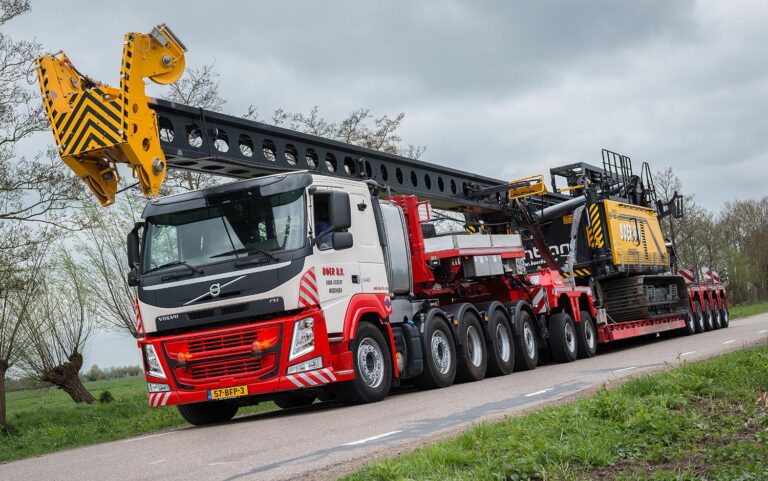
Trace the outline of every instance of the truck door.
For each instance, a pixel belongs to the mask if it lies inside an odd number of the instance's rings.
[[[319,185],[311,197],[311,208],[312,230],[313,236],[320,236],[313,247],[315,269],[320,303],[326,317],[327,329],[329,333],[341,333],[343,329],[344,319],[351,297],[361,292],[359,261],[357,251],[354,246],[358,240],[360,226],[356,225],[355,205],[351,205],[352,223],[348,230],[353,236],[353,247],[340,250],[334,249],[332,243],[332,233],[321,234],[329,228],[328,217],[328,206],[330,187],[326,190]]]

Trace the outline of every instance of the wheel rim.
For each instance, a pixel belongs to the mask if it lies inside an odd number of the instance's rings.
[[[533,330],[527,322],[523,327],[524,340],[527,354],[530,359],[533,359],[535,356],[536,344]]]
[[[584,320],[585,324],[585,338],[587,347],[591,350],[595,349],[596,338],[593,323],[589,320]]]
[[[467,330],[467,346],[470,362],[476,367],[481,365],[482,361],[482,355],[483,353],[481,339],[479,334],[475,327],[476,326],[469,326]]]
[[[565,324],[565,338],[566,344],[569,350],[569,351],[573,352],[576,348],[576,341],[573,324],[569,322]]]
[[[445,334],[441,331],[435,331],[432,336],[431,341],[431,353],[434,363],[440,374],[446,374],[450,371],[451,357],[449,342]]]
[[[724,325],[728,325],[729,321],[729,314],[727,310],[724,310],[723,313],[722,317],[724,321]]]
[[[509,337],[509,333],[506,327],[503,323],[498,323],[496,327],[496,335],[498,355],[500,359],[504,362],[508,362],[511,357],[511,343]]]
[[[690,331],[695,331],[695,319],[693,313],[689,312],[687,316],[687,323]]]
[[[365,338],[360,344],[357,357],[359,370],[362,378],[366,385],[372,388],[376,388],[382,383],[384,376],[384,357],[381,348],[377,342],[370,338]]]

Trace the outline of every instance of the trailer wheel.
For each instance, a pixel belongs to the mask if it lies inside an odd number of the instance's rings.
[[[279,408],[286,409],[295,408],[308,406],[314,403],[317,397],[313,394],[307,394],[300,392],[291,392],[278,395],[273,401]]]
[[[704,330],[707,331],[712,331],[713,329],[713,318],[712,313],[708,305],[705,308],[702,312],[702,316],[704,320]]]
[[[392,375],[392,363],[386,341],[380,330],[371,323],[363,321],[359,324],[351,348],[355,376],[353,380],[334,385],[334,391],[338,399],[345,404],[356,404],[377,402],[385,398],[390,390]]]
[[[225,422],[231,420],[238,411],[238,406],[220,401],[211,401],[207,402],[195,403],[177,405],[177,408],[182,417],[189,423],[197,426]]]
[[[496,310],[489,321],[491,323],[490,328],[491,335],[488,341],[489,351],[488,374],[497,376],[510,374],[514,370],[515,360],[515,343],[512,334],[512,330],[507,318],[501,310]]]
[[[478,381],[484,378],[487,370],[488,358],[485,339],[483,333],[483,328],[476,314],[470,311],[466,311],[464,315],[462,326],[463,343],[457,351],[458,356],[457,379],[464,382]]]
[[[591,358],[596,354],[597,346],[597,334],[594,321],[588,311],[581,311],[581,322],[576,325],[577,338],[578,342],[577,347],[579,358]]]
[[[575,361],[577,357],[577,342],[576,331],[573,320],[569,314],[563,312],[551,315],[549,321],[549,339],[550,351],[555,361],[562,363]]]
[[[724,307],[720,309],[721,321],[721,325],[724,329],[725,328],[729,327],[729,314],[728,310],[724,305]]]
[[[415,378],[416,384],[423,388],[442,388],[450,386],[455,380],[457,370],[456,359],[456,350],[449,326],[441,317],[433,317],[427,325],[424,334],[425,365],[421,374]]]
[[[711,313],[712,319],[713,329],[716,330],[720,329],[722,326],[721,314],[719,309],[713,307],[710,311]]]
[[[536,329],[529,313],[525,310],[521,310],[519,320],[521,327],[520,336],[516,337],[517,345],[515,351],[515,366],[517,370],[532,370],[536,368],[539,360],[539,352],[538,337]]]
[[[701,308],[698,301],[694,301],[693,308],[693,313],[695,318],[696,324],[696,333],[700,333],[704,332],[705,328],[704,323],[704,317],[701,311]]]
[[[681,331],[686,335],[691,335],[696,334],[697,330],[696,328],[697,320],[695,314],[690,308],[686,314],[686,326]]]

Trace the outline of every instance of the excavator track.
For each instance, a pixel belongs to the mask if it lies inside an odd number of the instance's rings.
[[[654,319],[679,315],[686,313],[689,305],[686,287],[683,278],[679,276],[661,275],[648,275],[606,280],[600,282],[604,298],[604,304],[609,319],[614,322],[624,322],[643,319]]]

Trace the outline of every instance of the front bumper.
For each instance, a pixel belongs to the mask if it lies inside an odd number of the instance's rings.
[[[209,401],[210,390],[246,385],[249,397],[269,398],[269,394],[292,390],[322,387],[327,384],[353,379],[351,355],[339,345],[330,345],[322,310],[315,308],[295,315],[226,328],[212,328],[191,333],[143,338],[137,342],[143,354],[146,343],[154,345],[167,379],[146,375],[148,383],[168,385],[168,391],[148,392],[147,399],[150,406],[157,407]],[[294,322],[308,317],[314,318],[314,350],[288,362]],[[287,374],[287,368],[320,356],[323,361],[318,369],[297,373]]]

